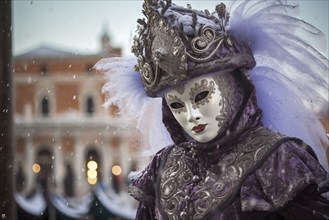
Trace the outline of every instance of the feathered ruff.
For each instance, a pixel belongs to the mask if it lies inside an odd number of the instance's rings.
[[[153,155],[162,148],[173,143],[171,140],[170,136],[162,122],[162,98],[151,98],[147,96],[143,87],[140,74],[134,71],[134,67],[137,62],[136,58],[131,56],[126,57],[104,58],[97,63],[94,67],[99,72],[104,73],[107,80],[102,89],[102,91],[106,96],[106,100],[103,106],[107,108],[113,104],[118,106],[119,110],[118,114],[129,121],[135,121],[137,130],[141,133],[141,145],[143,146],[142,153],[143,156],[148,156]]]
[[[260,1],[238,1],[232,5],[230,26],[230,30],[234,37],[250,44],[257,64],[250,74],[255,84],[259,106],[263,111],[263,122],[265,126],[290,136],[298,137],[311,146],[315,151],[322,165],[328,170],[328,162],[325,155],[329,144],[328,139],[319,118],[328,116],[329,105],[328,100],[328,60],[319,51],[325,47],[326,41],[322,32],[310,24],[298,18],[298,5],[290,5],[287,1],[271,0],[264,0]]]

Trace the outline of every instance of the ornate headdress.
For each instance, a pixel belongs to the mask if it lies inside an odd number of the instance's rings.
[[[223,4],[218,5],[214,13],[204,12],[172,5],[170,1],[156,0],[146,0],[144,4],[144,13],[147,19],[139,20],[138,32],[133,45],[133,51],[137,57],[124,57],[103,59],[96,65],[96,69],[107,74],[108,80],[102,90],[109,95],[105,105],[117,104],[125,117],[136,118],[137,129],[143,134],[143,145],[146,149],[145,154],[153,154],[173,142],[162,122],[162,98],[151,98],[167,86],[174,85],[186,79],[206,73],[236,69],[242,70],[246,77],[250,77],[256,89],[258,105],[263,111],[263,125],[287,135],[300,138],[313,147],[323,165],[328,169],[325,156],[321,143],[328,148],[328,140],[319,119],[319,108],[328,118],[328,59],[319,52],[326,43],[322,32],[310,24],[296,17],[294,13],[298,7],[281,0],[237,1],[232,5],[229,16]],[[150,118],[159,118],[151,121]]]
[[[255,64],[254,58],[251,50],[246,42],[237,41],[230,33],[227,25],[229,20],[229,15],[226,10],[226,6],[222,3],[216,6],[216,11],[210,14],[208,10],[202,11],[195,10],[190,7],[186,8],[180,7],[171,3],[171,0],[162,0],[158,1],[148,0],[143,3],[143,12],[147,19],[139,19],[138,34],[135,36],[132,48],[132,52],[136,55],[138,62],[135,69],[141,73],[144,88],[149,96],[156,96],[158,92],[162,90],[166,87],[175,85],[187,79],[195,77],[199,75],[216,71],[229,70],[233,70],[238,68],[251,69]]]

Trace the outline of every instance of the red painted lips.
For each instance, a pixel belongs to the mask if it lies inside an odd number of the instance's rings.
[[[201,133],[200,132],[204,131],[204,130],[207,125],[208,124],[200,124],[198,125],[193,127],[192,130],[197,133]]]

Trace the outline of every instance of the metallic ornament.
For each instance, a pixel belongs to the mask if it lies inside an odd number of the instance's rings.
[[[233,152],[223,153],[216,164],[206,170],[199,170],[197,176],[192,172],[193,168],[189,162],[193,159],[186,148],[178,146],[173,147],[161,169],[161,179],[159,183],[160,195],[160,207],[166,215],[161,217],[172,220],[177,219],[184,219],[186,207],[191,207],[187,210],[189,214],[188,219],[208,219],[214,210],[220,210],[226,201],[233,197],[238,190],[241,184],[253,169],[256,169],[265,157],[276,147],[275,143],[283,137],[283,136],[268,129],[260,127],[248,136],[244,142],[232,147]],[[220,174],[216,173],[214,166],[224,168]],[[195,191],[189,187],[194,186]],[[183,189],[190,189],[190,192]]]
[[[229,15],[224,4],[221,4],[216,7],[216,13],[210,14],[208,10],[202,11],[196,10],[189,6],[186,8],[171,4],[171,0],[145,0],[143,7],[143,12],[147,20],[138,18],[138,30],[132,47],[132,51],[138,58],[139,70],[142,76],[144,85],[147,95],[153,97],[166,88],[176,85],[185,80],[208,73],[227,69],[228,68],[239,68],[250,69],[256,64],[248,44],[236,41],[227,30]]]

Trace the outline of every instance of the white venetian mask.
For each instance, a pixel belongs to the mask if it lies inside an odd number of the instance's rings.
[[[173,88],[165,92],[165,99],[173,115],[186,133],[195,140],[201,143],[205,143],[214,139],[219,133],[227,131],[229,125],[235,116],[243,99],[243,88],[239,82],[235,78],[233,72],[225,72],[227,73],[205,75],[189,80],[184,84]]]
[[[221,94],[215,81],[211,76],[202,76],[193,79],[181,86],[173,88],[165,93],[165,98],[168,105],[175,118],[188,135],[197,141],[202,143],[209,142],[217,136],[219,128],[216,119],[222,107],[220,106],[221,98]]]

